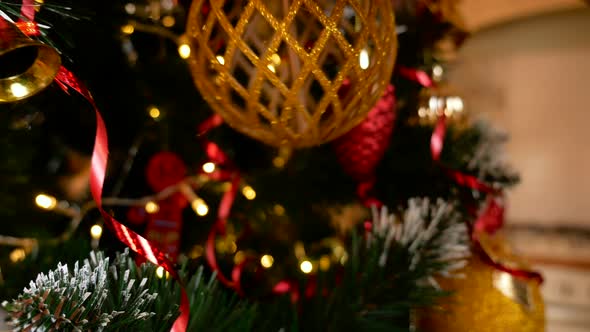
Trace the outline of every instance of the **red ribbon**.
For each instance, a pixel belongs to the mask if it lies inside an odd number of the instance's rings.
[[[498,204],[497,201],[502,195],[501,191],[479,180],[477,177],[441,166],[449,177],[455,181],[458,185],[488,194],[488,201],[484,211],[478,215],[473,227],[470,225],[474,250],[478,253],[480,257],[484,262],[498,270],[509,273],[514,276],[536,281],[542,284],[543,278],[539,272],[511,268],[497,262],[485,251],[480,242],[477,233],[483,231],[492,234],[502,227],[504,223],[504,207]],[[432,134],[430,143],[430,147],[432,158],[436,163],[440,162],[440,158],[444,147],[444,141],[446,134],[446,118],[444,114],[439,117]],[[410,68],[400,67],[397,72],[402,76],[418,83],[425,87],[433,87],[434,83],[425,71]]]
[[[94,108],[96,120],[96,133],[91,163],[90,186],[91,192],[99,210],[104,219],[107,226],[116,236],[119,240],[135,252],[151,262],[164,268],[175,279],[181,284],[181,302],[180,309],[181,313],[175,322],[171,330],[173,332],[184,332],[187,328],[189,317],[189,301],[179,276],[172,263],[161,250],[144,238],[119,222],[104,210],[102,204],[102,193],[106,170],[108,155],[108,144],[107,131],[104,122],[96,105],[88,89],[68,70],[62,66],[58,71],[55,81],[68,93],[68,88],[77,92],[85,98]]]

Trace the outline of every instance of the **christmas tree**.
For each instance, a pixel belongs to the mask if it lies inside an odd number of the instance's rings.
[[[3,307],[16,330],[263,331],[387,330],[398,331],[542,331],[544,324],[543,303],[538,290],[542,278],[513,254],[501,236],[504,207],[503,192],[518,182],[518,176],[503,159],[502,146],[507,136],[484,121],[473,118],[446,76],[466,35],[455,1],[258,0],[230,1],[217,0],[57,1],[0,1],[0,98],[3,154],[0,205],[4,226],[0,239]]]

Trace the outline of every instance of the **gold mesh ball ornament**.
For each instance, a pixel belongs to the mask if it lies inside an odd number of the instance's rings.
[[[272,146],[306,147],[324,143],[345,133],[361,121],[382,94],[391,75],[397,50],[394,16],[390,0],[251,0],[247,1],[193,0],[189,15],[186,36],[192,47],[189,63],[196,85],[213,110],[221,115],[231,127]]]

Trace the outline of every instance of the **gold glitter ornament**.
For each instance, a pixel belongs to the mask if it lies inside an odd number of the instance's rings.
[[[321,144],[342,135],[361,121],[382,94],[390,78],[397,51],[394,15],[390,0],[251,0],[247,1],[193,0],[188,19],[186,37],[191,47],[189,63],[196,85],[213,110],[221,115],[228,124],[241,132],[272,146],[304,147]]]
[[[543,332],[545,328],[544,305],[538,282],[515,277],[508,273],[500,271],[481,261],[475,253],[467,267],[457,273],[463,274],[465,278],[437,279],[442,289],[454,292],[451,296],[442,298],[437,305],[429,309],[417,311],[415,319],[416,331],[439,332],[437,331],[470,332],[474,331],[483,332]],[[493,258],[506,264],[522,268],[527,266],[519,258],[512,253],[505,250],[506,244],[485,244],[488,249],[492,247],[502,247],[502,250],[495,253]]]

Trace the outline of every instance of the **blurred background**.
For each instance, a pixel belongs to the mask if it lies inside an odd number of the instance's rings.
[[[451,79],[463,95],[470,110],[480,112],[509,133],[511,139],[508,143],[509,158],[521,175],[522,183],[509,193],[508,225],[509,235],[514,244],[546,277],[543,289],[545,297],[549,332],[590,331],[590,221],[590,132],[587,127],[590,122],[590,114],[588,105],[590,69],[590,10],[584,1],[562,0],[495,1],[475,0],[464,0],[461,5],[465,21],[472,34],[460,51]]]

